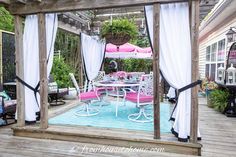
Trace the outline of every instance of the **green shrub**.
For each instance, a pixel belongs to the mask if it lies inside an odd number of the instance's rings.
[[[124,66],[123,66],[125,71],[130,72],[141,72],[150,73],[151,70],[152,72],[152,60],[148,59],[124,59],[123,62],[124,62]]]
[[[64,88],[72,86],[72,81],[70,80],[69,73],[74,73],[74,71],[69,65],[64,62],[64,58],[54,57],[54,60],[52,69],[51,74],[52,74],[54,79],[57,83],[59,88]]]
[[[227,105],[229,94],[230,93],[226,90],[216,89],[217,90],[213,90],[210,94],[210,103],[213,108],[218,111],[223,113]]]
[[[131,43],[140,47],[150,47],[150,45],[149,38],[147,36],[143,37],[141,36],[136,39],[131,41],[130,43]]]

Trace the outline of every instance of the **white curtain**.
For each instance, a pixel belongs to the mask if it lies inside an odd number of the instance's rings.
[[[38,19],[37,15],[28,15],[30,16],[26,16],[25,23],[23,38],[24,60],[24,81],[28,84],[33,87],[36,87],[39,82],[39,55],[38,34]],[[49,78],[49,75],[52,67],[54,51],[54,44],[56,36],[57,28],[58,24],[57,15],[55,14],[46,14],[46,31],[47,53],[48,62],[47,67],[47,74]],[[25,88],[25,120],[28,121],[35,121],[36,119],[36,113],[37,111],[38,113],[40,104],[38,105],[33,91],[26,87]],[[38,103],[40,103],[40,98],[38,92],[37,97]]]
[[[81,49],[85,65],[85,68],[88,79],[90,81],[96,78],[100,69],[104,58],[105,50],[105,43],[98,39],[100,38],[94,36],[90,36],[83,33],[81,33]]]
[[[170,87],[167,94],[167,97],[170,99],[176,98],[176,96],[175,89],[172,87]]]
[[[177,89],[179,89],[191,83],[191,43],[190,39],[189,16],[189,8],[188,3],[173,3],[169,4],[162,4],[160,10],[160,68],[164,77],[171,86]],[[179,139],[187,140],[187,139],[190,134],[190,119],[191,97],[191,89],[185,91],[180,94],[178,99],[178,103],[173,115],[175,120],[174,122],[172,131],[177,135]],[[152,44],[153,42],[153,6],[146,6],[145,8],[149,33]]]

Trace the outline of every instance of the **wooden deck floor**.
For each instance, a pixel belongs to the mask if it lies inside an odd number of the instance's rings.
[[[235,157],[236,155],[236,118],[230,118],[212,109],[207,107],[206,104],[206,100],[204,99],[199,99],[200,108],[199,115],[200,131],[202,136],[202,140],[200,143],[203,145],[202,150],[202,156],[210,156],[214,157],[217,156],[221,157],[224,156],[231,157],[229,156]]]
[[[171,156],[179,157],[186,156],[181,154],[180,155],[176,154],[155,152],[107,152],[91,149],[94,148],[108,148],[107,146],[98,145],[92,144],[73,142],[59,141],[55,140],[35,139],[30,138],[16,137],[12,136],[12,130],[8,127],[2,127],[0,130],[0,156],[12,156],[16,157],[27,156],[47,156],[51,157],[72,156],[102,156],[106,157],[117,156],[138,156],[146,156],[144,157],[153,156],[160,156],[167,157]],[[202,151],[202,156],[213,157],[220,156],[218,157],[227,156],[235,156],[236,146],[236,118],[229,118],[207,107],[205,99],[200,99],[200,129],[202,136],[202,141],[200,142],[203,146]],[[118,148],[109,146],[109,150],[114,149]]]

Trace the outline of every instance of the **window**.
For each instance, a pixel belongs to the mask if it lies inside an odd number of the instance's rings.
[[[210,47],[209,45],[206,49],[206,61],[210,61]]]
[[[216,64],[211,64],[210,72],[211,70],[210,75],[210,79],[214,81],[215,79],[216,68]]]
[[[210,68],[209,64],[206,64],[205,69],[205,77],[209,78],[209,74]]]
[[[213,43],[215,44],[212,44],[211,49],[211,60],[212,62],[216,61],[216,55],[217,47],[217,43]]]
[[[216,60],[220,61],[224,61],[225,57],[225,39],[221,40],[218,42],[218,50],[217,57],[218,59]]]
[[[205,77],[209,78],[209,79],[214,81],[215,79],[216,68],[216,64],[206,64],[205,69],[206,67],[205,72]]]
[[[220,67],[220,65],[223,65],[224,67],[224,64],[226,53],[225,49],[226,45],[226,40],[224,39],[222,39],[212,44],[207,46],[206,49],[206,56],[205,73],[205,77],[207,77],[212,80],[215,80],[216,75],[218,67]]]

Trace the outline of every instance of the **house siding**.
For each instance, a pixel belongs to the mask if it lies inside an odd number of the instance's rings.
[[[216,64],[215,73],[216,75],[217,69],[217,64],[222,63],[226,63],[227,51],[232,43],[229,43],[227,44],[226,34],[230,28],[231,27],[236,27],[236,15],[234,18],[227,23],[226,23],[221,27],[220,28],[213,31],[203,38],[200,39],[199,46],[199,75],[201,79],[205,78],[207,76],[205,75],[206,69],[206,64],[210,64],[212,63]],[[225,39],[225,54],[224,61],[217,61],[217,58],[215,62],[207,62],[206,59],[206,48],[217,42],[218,43],[218,42],[223,39]],[[218,51],[218,44],[217,45],[217,53]],[[213,27],[212,31],[214,29]],[[217,56],[217,54],[215,55]]]

